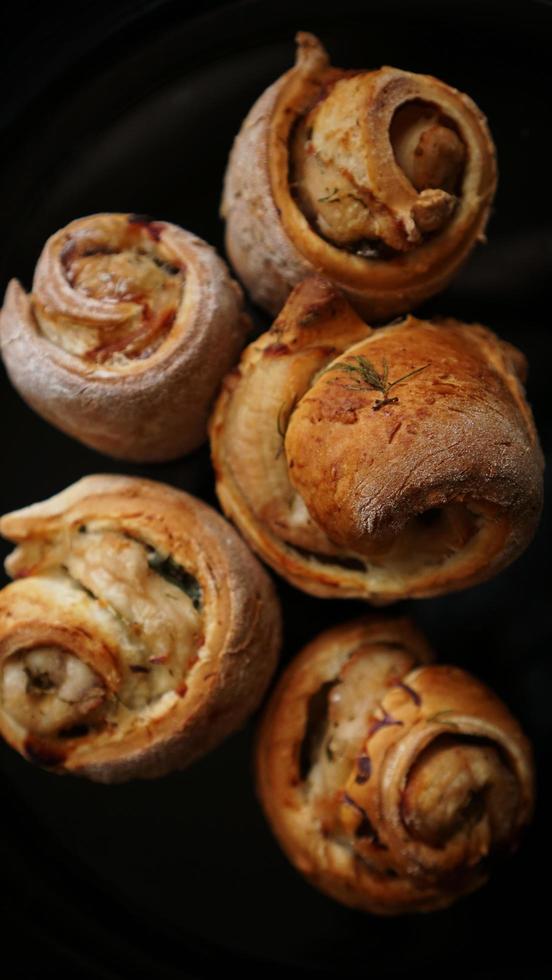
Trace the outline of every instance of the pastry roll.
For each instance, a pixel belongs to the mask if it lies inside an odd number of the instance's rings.
[[[16,279],[9,284],[0,321],[0,337],[3,358],[12,383],[29,405],[58,428],[91,447],[118,459],[154,462],[168,460],[196,449],[205,438],[208,412],[220,380],[237,359],[245,338],[248,322],[242,311],[242,292],[215,251],[202,240],[172,224],[137,215],[97,214],[71,222],[47,241],[36,268],[31,295],[27,295]]]
[[[534,781],[530,745],[505,705],[483,684],[458,667],[433,664],[428,644],[407,619],[365,619],[332,629],[318,636],[289,666],[272,695],[261,725],[256,758],[258,794],[270,824],[288,858],[311,883],[344,904],[381,915],[442,908],[484,883],[496,856],[512,850],[533,809]]]
[[[445,287],[483,235],[496,185],[495,149],[484,117],[470,98],[435,78],[388,67],[375,71],[347,71],[330,66],[327,52],[313,35],[299,32],[297,64],[262,94],[247,116],[233,146],[226,175],[222,211],[227,223],[227,250],[234,267],[257,303],[276,315],[294,285],[317,270],[344,289],[356,308],[370,319],[384,319],[410,309]]]
[[[299,588],[318,596],[363,598],[378,604],[458,590],[493,576],[522,552],[533,535],[541,510],[543,461],[531,413],[524,396],[525,358],[485,327],[446,320],[431,323],[413,317],[373,330],[355,313],[343,295],[325,280],[314,277],[297,286],[272,328],[247,348],[238,367],[226,378],[210,424],[212,451],[220,503],[254,548],[273,568]]]
[[[280,642],[280,609],[269,578],[231,527],[207,505],[182,492],[156,482],[128,477],[90,476],[50,499],[1,518],[0,532],[18,545],[5,564],[14,581],[0,592],[0,732],[13,747],[30,760],[61,773],[72,773],[103,782],[158,776],[189,764],[242,724],[258,704],[274,669]]]

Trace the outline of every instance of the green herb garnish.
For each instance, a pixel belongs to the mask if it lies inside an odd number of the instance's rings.
[[[429,366],[428,363],[410,372],[391,382],[388,378],[388,362],[383,358],[383,368],[381,374],[368,359],[362,355],[355,355],[353,360],[357,363],[345,362],[329,366],[325,371],[340,370],[356,375],[357,384],[345,385],[346,388],[359,391],[370,388],[382,393],[383,397],[374,402],[373,409],[377,410],[387,404],[392,404],[398,402],[398,397],[389,398],[389,393],[393,388],[418,374]]]
[[[202,603],[202,591],[199,583],[195,577],[186,572],[184,568],[175,562],[171,556],[164,557],[155,551],[148,557],[148,563],[151,569],[161,576],[168,582],[175,586],[189,596],[196,610],[200,610]]]

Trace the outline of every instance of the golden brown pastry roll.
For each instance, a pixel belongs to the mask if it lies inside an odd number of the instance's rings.
[[[523,551],[533,535],[541,510],[543,461],[531,413],[524,396],[525,358],[485,327],[446,320],[431,323],[409,316],[400,322],[373,330],[357,315],[342,294],[324,279],[312,278],[297,286],[272,328],[247,348],[238,367],[227,377],[210,423],[213,460],[220,503],[254,548],[273,568],[299,588],[318,596],[363,598],[379,604],[406,597],[430,596],[467,587],[494,575]]]
[[[484,685],[460,668],[434,664],[427,643],[407,619],[365,618],[320,634],[288,667],[270,699],[259,733],[256,764],[259,797],[274,832],[290,861],[314,885],[344,904],[381,915],[441,908],[484,883],[495,857],[512,849],[531,814],[535,789],[530,745],[505,705]]]
[[[231,262],[256,302],[276,315],[292,287],[308,275],[319,271],[345,290],[357,309],[371,319],[384,319],[409,309],[445,287],[483,235],[496,185],[495,149],[484,117],[470,98],[435,78],[388,67],[375,71],[346,71],[330,66],[327,52],[313,35],[299,32],[297,64],[263,93],[250,111],[234,143],[227,171],[221,212],[227,221],[226,242]]]
[[[237,359],[245,338],[248,322],[242,311],[242,292],[215,251],[202,240],[172,224],[137,215],[97,214],[71,222],[48,240],[37,264],[31,295],[27,295],[16,279],[9,284],[0,321],[0,338],[3,358],[12,383],[27,403],[51,423],[88,446],[118,458],[135,461],[164,461],[194,450],[205,440],[208,411],[220,380]]]
[[[259,702],[274,669],[280,643],[280,609],[269,578],[231,527],[212,509],[187,494],[153,481],[126,477],[89,476],[46,501],[2,517],[0,532],[18,545],[5,564],[14,581],[0,592],[0,733],[27,759],[62,773],[71,773],[106,782],[162,775],[175,768],[183,768],[242,724]]]

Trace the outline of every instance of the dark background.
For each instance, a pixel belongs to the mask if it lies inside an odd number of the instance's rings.
[[[523,349],[530,359],[529,391],[545,451],[551,443],[552,346],[549,321],[552,248],[549,128],[552,74],[552,7],[538,2],[345,2],[333,6],[306,2],[119,2],[9,5],[12,21],[3,27],[2,112],[0,288],[14,274],[30,287],[33,268],[45,238],[72,218],[98,210],[144,212],[179,223],[223,248],[218,206],[226,155],[245,112],[264,87],[291,64],[296,29],[319,32],[337,65],[375,67],[385,63],[433,74],[471,94],[488,116],[498,149],[500,184],[486,248],[479,248],[455,283],[421,311],[483,321]],[[356,976],[404,973],[537,976],[551,965],[546,883],[550,870],[550,625],[549,518],[546,511],[537,538],[523,558],[493,581],[458,595],[403,605],[426,630],[440,657],[473,670],[505,698],[535,743],[539,778],[537,816],[518,853],[483,890],[444,912],[386,921],[346,910],[307,887],[282,857],[253,798],[250,761],[254,722],[186,772],[154,782],[105,787],[36,770],[5,746],[0,746],[0,919],[5,935],[0,949],[6,977],[205,977],[237,967],[242,976]],[[147,468],[114,462],[79,445],[47,425],[23,404],[2,374],[0,389],[3,449],[0,511],[4,512],[46,497],[88,472],[127,472],[165,480],[215,503],[207,449],[175,464]],[[358,614],[360,603],[314,600],[278,582],[285,615],[284,663],[319,629]]]

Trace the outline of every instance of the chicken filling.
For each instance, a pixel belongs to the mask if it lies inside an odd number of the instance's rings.
[[[456,206],[466,159],[466,147],[451,121],[444,117],[437,106],[417,100],[406,103],[397,110],[391,124],[389,138],[394,157],[415,194],[409,221],[405,224],[378,196],[364,167],[358,137],[358,120],[351,118],[345,128],[340,121],[347,115],[339,112],[339,106],[347,104],[349,88],[359,86],[358,77],[340,80],[320,102],[299,122],[292,137],[290,181],[291,189],[307,219],[322,236],[335,245],[348,249],[365,258],[388,258],[419,245],[427,235],[440,231],[448,222]]]

